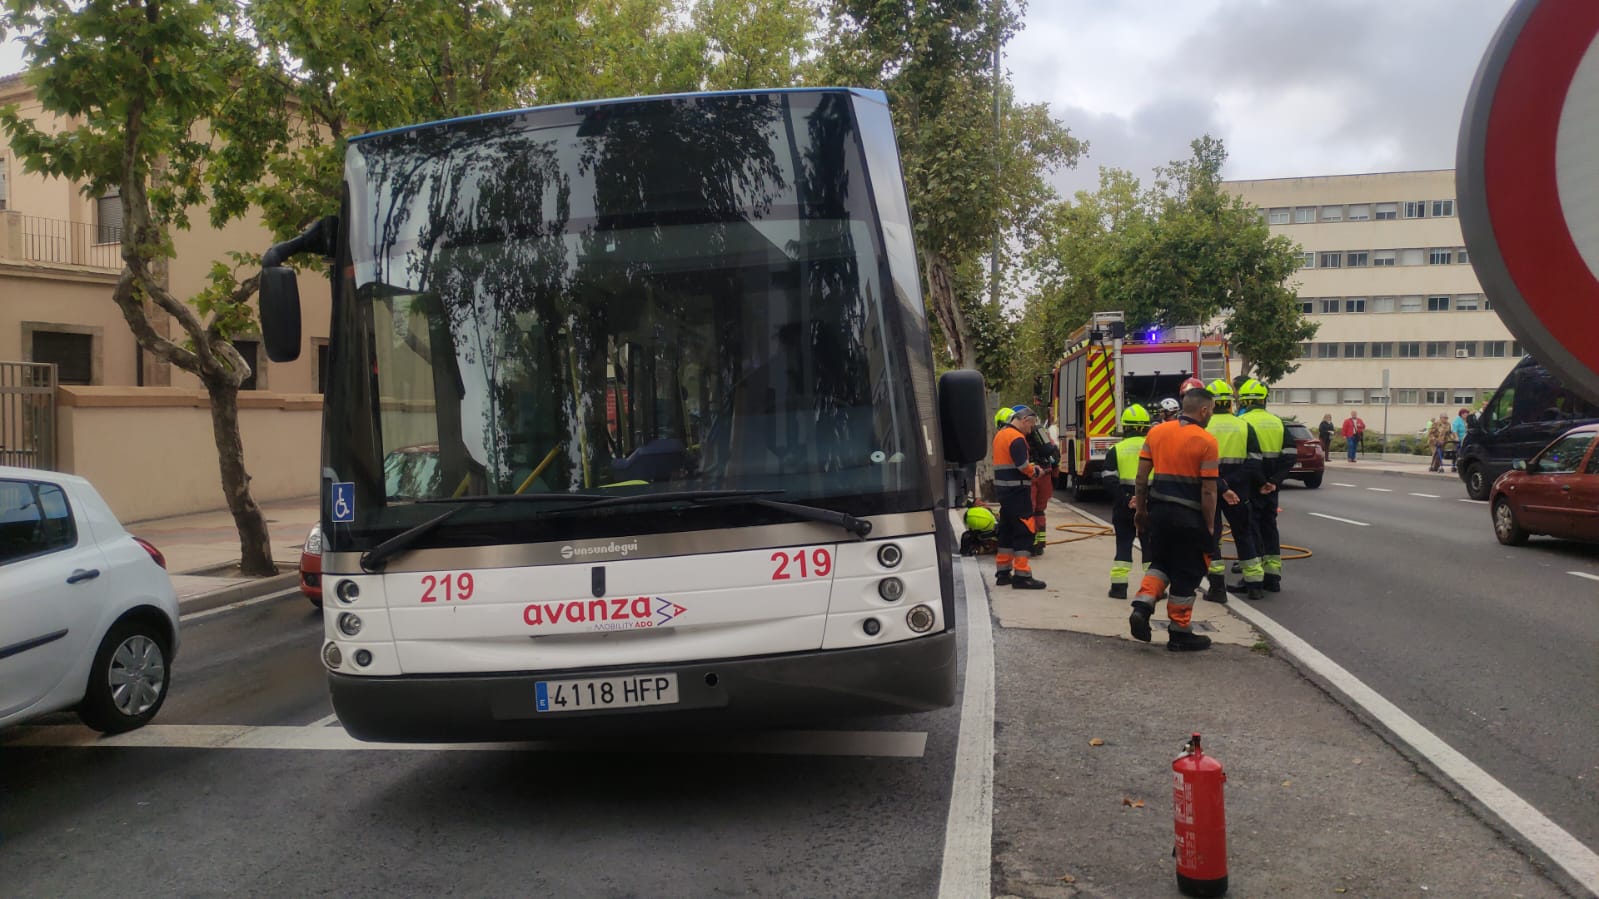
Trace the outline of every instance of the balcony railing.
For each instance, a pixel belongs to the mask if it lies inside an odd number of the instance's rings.
[[[121,269],[121,228],[86,223],[71,222],[26,215],[13,211],[0,212],[0,259],[28,262],[76,266],[106,270]]]

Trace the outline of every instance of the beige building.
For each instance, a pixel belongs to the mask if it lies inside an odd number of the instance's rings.
[[[1414,435],[1438,414],[1479,407],[1498,386],[1522,351],[1495,313],[1471,267],[1457,216],[1454,170],[1437,170],[1227,182],[1229,189],[1262,211],[1273,231],[1296,242],[1304,253],[1297,287],[1303,310],[1320,328],[1312,341],[1301,346],[1300,368],[1272,386],[1272,401],[1278,412],[1314,426],[1327,413],[1339,425],[1354,408],[1374,434],[1381,430],[1385,403],[1390,435]],[[1383,391],[1383,371],[1389,372],[1389,391]]]
[[[116,196],[86,197],[79,184],[26,172],[11,147],[0,142],[0,363],[55,362],[59,383],[51,419],[52,439],[31,435],[36,442],[50,444],[40,463],[90,477],[123,518],[136,519],[223,506],[205,396],[197,379],[142,352],[110,294],[120,272],[120,205]],[[240,397],[248,467],[257,499],[307,495],[316,491],[320,397],[329,313],[326,280],[303,274],[304,344],[299,361],[268,364],[257,334],[238,334],[234,343],[256,371]],[[236,221],[221,229],[210,229],[203,209],[190,212],[193,229],[174,233],[176,255],[166,270],[169,289],[183,299],[204,287],[210,266],[231,251],[264,251],[271,237],[258,220]],[[0,106],[17,103],[22,115],[52,128],[56,121],[42,110],[20,76],[0,77]],[[13,452],[29,438],[14,396],[4,397],[5,377],[0,378],[0,450],[10,441]],[[184,340],[180,327],[162,317],[155,323],[175,339]]]

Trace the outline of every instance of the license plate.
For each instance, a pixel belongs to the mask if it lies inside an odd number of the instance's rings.
[[[536,709],[539,713],[578,711],[678,704],[679,700],[676,673],[665,673],[622,677],[535,682]]]

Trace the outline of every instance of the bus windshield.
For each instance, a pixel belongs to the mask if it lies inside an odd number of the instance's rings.
[[[371,136],[353,142],[347,154],[341,297],[335,313],[328,408],[327,463],[357,498],[352,534],[394,532],[437,514],[439,506],[418,503],[546,494],[625,495],[703,490],[760,490],[775,498],[866,515],[930,507],[930,482],[898,305],[886,284],[881,238],[850,103],[840,94],[766,94],[699,97],[541,110]],[[495,539],[540,540],[618,532],[614,516],[627,516],[626,534],[728,525],[729,511],[653,508],[646,501],[585,512],[580,504],[498,502],[452,519],[451,525],[513,524]],[[784,520],[779,510],[738,508],[739,523]]]

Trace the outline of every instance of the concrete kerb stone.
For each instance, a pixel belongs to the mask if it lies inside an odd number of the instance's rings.
[[[215,579],[223,582],[214,589],[209,589],[188,597],[180,597],[180,613],[185,614],[206,610],[262,596],[296,587],[298,583],[298,572],[292,570],[271,577],[253,578],[240,582],[235,579]],[[174,575],[174,584],[182,583],[177,578],[189,578],[189,575]]]

